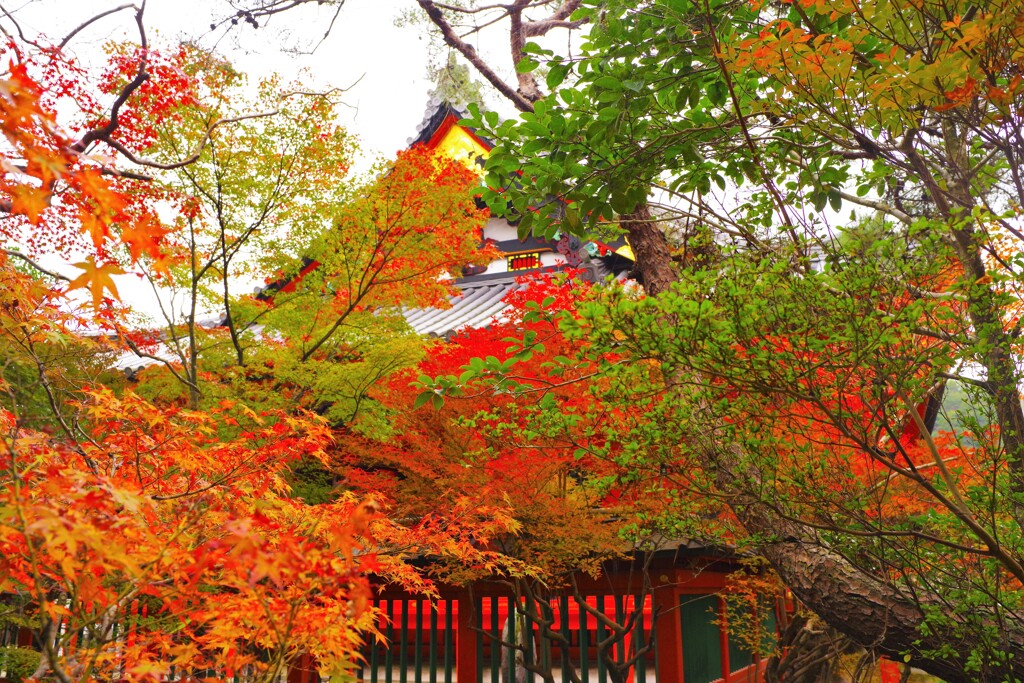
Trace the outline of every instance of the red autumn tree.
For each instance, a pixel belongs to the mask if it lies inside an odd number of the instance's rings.
[[[333,438],[323,419],[305,409],[333,399],[310,383],[316,371],[360,352],[350,333],[359,315],[364,324],[397,305],[435,302],[445,290],[438,271],[469,260],[480,218],[467,192],[468,174],[413,150],[350,204],[340,208],[308,251],[323,266],[274,303],[244,302],[264,318],[269,340],[257,361],[265,371],[281,360],[282,373],[253,384],[252,394],[230,392],[232,376],[214,358],[204,370],[211,390],[199,410],[187,410],[172,395],[146,400],[115,382],[106,389],[81,358],[117,349],[105,336],[82,337],[81,329],[124,330],[112,276],[138,266],[172,274],[184,237],[158,220],[155,202],[174,197],[157,176],[169,166],[202,163],[202,159],[160,160],[155,142],[171,127],[188,125],[180,116],[202,92],[191,73],[170,68],[142,42],[141,49],[118,52],[106,92],[90,92],[76,67],[57,47],[29,55],[21,45],[7,47],[12,66],[1,82],[0,127],[7,141],[0,207],[7,215],[2,236],[31,250],[0,253],[0,340],[6,360],[0,380],[4,396],[0,425],[0,600],[21,625],[32,629],[40,655],[37,676],[63,681],[159,679],[174,671],[205,677],[244,673],[252,680],[272,680],[300,654],[314,654],[324,671],[343,672],[378,621],[369,606],[368,573],[429,594],[432,584],[405,561],[406,548],[419,548],[480,566],[503,562],[485,543],[514,525],[500,510],[473,505],[473,528],[408,528],[383,516],[377,502],[341,491],[331,503],[314,507],[290,496],[284,475],[295,461],[325,459]],[[54,252],[84,254],[81,276],[69,281],[38,261]],[[217,119],[192,136],[200,147],[212,146],[223,122]],[[61,121],[57,101],[70,96],[84,113],[79,119]],[[88,288],[93,305],[76,312],[65,292]]]

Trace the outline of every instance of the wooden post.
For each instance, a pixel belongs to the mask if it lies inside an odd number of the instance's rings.
[[[459,593],[457,605],[456,650],[456,676],[458,683],[477,683],[477,640],[479,635],[474,629],[474,614],[475,610],[469,592]]]
[[[720,628],[719,626],[719,633],[721,657],[722,675],[723,680],[728,682],[730,679],[731,669],[729,655],[728,624],[725,600],[719,597],[719,603],[718,607]]]
[[[659,616],[654,626],[657,643],[657,657],[656,662],[657,680],[664,683],[683,683],[682,635],[679,607],[679,591],[676,583],[667,576],[659,577],[664,583],[653,588],[652,593],[653,608]]]
[[[287,677],[287,683],[316,683],[320,680],[316,672],[315,662],[311,656],[307,654],[300,655],[290,666]]]

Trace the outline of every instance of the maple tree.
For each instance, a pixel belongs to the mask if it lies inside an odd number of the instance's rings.
[[[270,81],[263,93],[280,111],[251,115],[224,110],[239,76],[227,64],[187,46],[163,53],[149,48],[139,8],[140,45],[114,47],[106,77],[96,91],[61,47],[9,44],[0,118],[7,172],[2,188],[3,238],[27,248],[0,253],[0,342],[5,350],[0,417],[0,592],[4,616],[32,629],[41,656],[34,677],[61,681],[156,680],[171,674],[273,680],[300,655],[312,655],[325,672],[345,673],[380,620],[370,605],[370,576],[432,596],[434,584],[406,559],[424,553],[499,569],[510,562],[487,547],[488,539],[516,528],[502,507],[466,501],[467,519],[457,526],[410,528],[383,515],[379,503],[341,489],[317,507],[291,495],[287,479],[295,462],[329,462],[334,445],[329,422],[352,422],[365,386],[421,358],[424,342],[410,334],[395,307],[442,302],[451,287],[437,276],[473,260],[482,215],[469,194],[477,176],[420,148],[403,153],[363,187],[335,186],[352,151],[345,134],[331,123],[328,99],[284,92]],[[204,385],[198,397],[160,390],[159,370],[131,387],[100,372],[122,340],[140,350],[158,340],[127,332],[112,276],[139,268],[158,285],[184,281],[194,296],[230,286],[234,254],[255,247],[270,252],[260,266],[276,265],[274,296],[260,299],[223,292],[235,326],[219,335],[234,352],[196,359],[196,347],[166,371]],[[68,278],[45,268],[39,256],[85,254],[79,277]],[[191,319],[168,319],[168,336],[196,334],[195,299]],[[247,356],[257,320],[266,334],[265,343]],[[74,306],[67,292],[88,289],[92,305]],[[58,116],[65,97],[77,102],[78,119]],[[371,325],[392,331],[367,342],[364,329]],[[283,169],[274,180],[251,177],[265,168]],[[187,201],[185,193],[217,196],[211,203]],[[196,277],[197,260],[213,272],[207,282]],[[266,154],[239,164],[242,149]],[[289,191],[268,200],[275,182]],[[248,223],[262,210],[268,223]],[[333,191],[335,201],[313,204]]]
[[[339,449],[332,467],[353,490],[373,493],[412,528],[456,525],[470,513],[461,502],[467,500],[502,505],[515,530],[493,536],[489,547],[518,562],[522,570],[503,577],[490,567],[433,559],[430,570],[449,584],[472,586],[479,581],[499,581],[516,599],[518,613],[535,623],[537,643],[518,642],[517,666],[551,682],[561,674],[576,682],[585,675],[570,658],[571,643],[556,625],[551,606],[570,595],[604,634],[594,642],[595,654],[613,681],[626,681],[654,643],[634,636],[637,620],[645,620],[649,630],[661,615],[643,607],[653,594],[649,565],[666,540],[678,538],[678,521],[663,511],[677,503],[682,492],[655,469],[631,467],[627,454],[631,445],[616,438],[638,416],[640,407],[611,406],[580,381],[595,376],[603,365],[620,362],[616,356],[574,361],[579,341],[566,338],[556,316],[576,316],[578,307],[599,294],[580,272],[556,276],[526,277],[506,297],[507,308],[485,328],[462,330],[432,349],[415,368],[399,374],[370,392],[386,412],[388,427],[371,434],[354,432],[339,434]],[[634,591],[618,612],[604,612],[582,595],[581,581],[604,576],[608,561],[639,558],[627,579]],[[486,375],[498,383],[483,382],[450,399],[462,378]],[[716,506],[689,499],[685,503],[694,516],[716,516]],[[418,376],[423,383],[442,377],[431,391],[417,394],[407,387]],[[545,663],[536,650],[555,647],[561,654]],[[506,625],[500,635],[483,631],[481,637],[509,639]],[[437,504],[439,500],[460,502],[452,509]]]
[[[206,403],[235,395],[287,409],[306,407],[323,412],[334,424],[369,418],[373,403],[365,400],[369,387],[391,374],[420,360],[426,343],[409,329],[400,312],[402,307],[446,305],[452,282],[441,277],[489,254],[479,250],[482,213],[473,204],[470,192],[477,177],[460,164],[439,157],[423,147],[400,153],[394,162],[377,166],[378,178],[352,190],[353,196],[344,203],[321,202],[314,212],[300,202],[293,209],[308,223],[309,234],[299,254],[277,252],[273,258],[283,264],[262,295],[229,295],[231,324],[205,331],[188,318],[182,327],[181,344],[189,348],[200,334],[204,341],[183,353],[197,381],[186,380],[194,404],[201,386]],[[176,393],[158,379],[161,372],[174,373],[174,368],[148,371],[142,388],[167,400]],[[183,269],[190,287],[201,284],[190,264]],[[218,289],[225,283],[218,271]],[[230,283],[215,296],[229,292]]]
[[[332,214],[353,189],[347,175],[355,147],[349,135],[334,122],[336,95],[310,92],[297,85],[286,88],[272,77],[259,83],[255,97],[246,96],[246,77],[224,60],[194,46],[182,45],[166,54],[149,50],[150,71],[169,78],[154,78],[138,89],[136,106],[124,118],[116,143],[118,150],[150,168],[157,180],[139,187],[137,201],[175,207],[174,225],[167,227],[162,258],[139,261],[137,252],[127,253],[160,302],[162,354],[151,340],[127,338],[141,357],[160,363],[187,388],[192,406],[197,408],[201,394],[200,364],[209,348],[223,345],[226,332],[236,365],[245,365],[245,351],[253,342],[247,330],[254,322],[235,309],[239,287],[293,265],[305,245],[330,222]],[[116,89],[133,73],[138,47],[119,46],[104,81],[107,88]]]
[[[472,171],[421,148],[401,152],[394,161],[378,163],[363,183],[347,177],[355,145],[335,121],[338,93],[316,93],[267,79],[251,102],[243,94],[244,77],[227,64],[193,47],[182,47],[165,56],[150,52],[150,67],[178,75],[169,85],[139,88],[140,103],[117,143],[119,149],[153,169],[159,180],[140,189],[139,201],[176,206],[176,224],[162,241],[162,258],[133,260],[161,299],[163,333],[155,337],[124,336],[139,356],[160,363],[139,389],[165,401],[184,389],[191,407],[242,394],[257,402],[268,395],[261,388],[275,383],[278,407],[312,406],[352,420],[368,385],[419,358],[422,343],[406,329],[398,311],[402,307],[443,304],[452,287],[441,277],[489,255],[478,250],[483,213],[473,205],[470,191],[478,181]],[[132,73],[133,50],[120,49],[106,84],[113,89]],[[238,290],[262,275],[267,288],[256,298]],[[217,311],[219,317],[202,324],[203,311]],[[169,375],[182,386],[177,390],[159,376]],[[370,327],[378,332],[368,337],[361,331]]]
[[[389,427],[370,434],[353,433],[343,438],[339,467],[352,486],[394,502],[396,514],[404,518],[432,519],[440,514],[435,501],[451,497],[503,501],[523,528],[498,547],[555,577],[565,571],[579,569],[580,558],[591,556],[592,569],[618,545],[615,523],[596,529],[590,539],[566,520],[597,507],[610,488],[574,477],[575,470],[610,473],[612,466],[580,462],[572,440],[546,439],[540,432],[519,432],[515,413],[521,405],[511,396],[496,396],[490,390],[454,403],[441,404],[440,395],[419,395],[408,387],[417,378],[446,374],[471,361],[477,368],[485,357],[504,363],[520,351],[509,347],[510,336],[522,331],[537,341],[533,350],[519,354],[521,373],[545,383],[555,380],[545,372],[552,359],[571,352],[564,338],[550,320],[537,319],[542,302],[551,310],[573,311],[576,301],[587,296],[587,283],[568,281],[558,283],[547,280],[528,283],[508,296],[502,319],[485,328],[461,330],[445,343],[436,343],[418,364],[374,388],[370,395],[381,403]],[[566,391],[545,394],[545,407],[557,401],[565,411],[589,401],[569,382]],[[468,577],[480,577],[479,572],[470,570]],[[465,568],[451,567],[457,574]]]

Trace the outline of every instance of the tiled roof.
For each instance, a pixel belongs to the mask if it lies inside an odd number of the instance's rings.
[[[404,314],[408,323],[419,334],[438,336],[444,336],[467,327],[477,328],[486,327],[495,319],[500,319],[502,311],[507,307],[503,300],[507,293],[526,286],[516,282],[515,277],[511,276],[505,278],[491,279],[475,282],[471,281],[460,284],[461,293],[448,299],[452,305],[450,309],[428,308],[406,310]]]
[[[464,118],[468,112],[464,107],[456,105],[432,96],[428,102],[422,121],[417,127],[416,135],[407,139],[407,144],[411,146],[418,143],[425,144],[440,126],[447,116],[451,115],[459,119]]]
[[[427,144],[449,115],[458,120],[466,118],[469,112],[465,104],[451,102],[438,98],[432,94],[428,102],[423,118],[416,128],[416,134],[406,139],[410,147],[416,144]],[[494,146],[493,141],[468,128],[466,130],[472,131],[477,138],[489,148]]]
[[[561,266],[550,266],[531,270],[473,276],[456,282],[462,293],[449,298],[450,309],[428,308],[403,310],[403,314],[414,331],[420,334],[443,337],[468,327],[473,328],[483,328],[495,321],[504,321],[502,314],[507,305],[503,300],[508,293],[526,288],[527,284],[518,281],[525,275],[538,275],[561,271]],[[624,279],[633,262],[613,253],[603,257],[589,258],[585,278],[592,281],[601,281],[609,277]]]

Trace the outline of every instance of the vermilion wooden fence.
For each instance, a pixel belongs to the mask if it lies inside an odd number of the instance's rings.
[[[755,683],[761,680],[763,662],[727,631],[723,601],[719,596],[729,566],[677,565],[675,560],[650,570],[651,591],[637,591],[636,577],[625,571],[611,571],[602,579],[579,583],[580,599],[569,591],[549,595],[526,610],[502,583],[479,583],[471,590],[441,586],[441,598],[433,601],[394,590],[380,590],[375,603],[380,615],[379,630],[384,640],[367,645],[359,676],[367,683],[542,683],[542,676],[527,670],[534,665],[551,674],[555,683],[570,683],[573,669],[584,683],[613,683],[612,674],[596,645],[609,634],[597,615],[605,615],[618,624],[626,623],[631,613],[637,614],[628,633],[613,645],[615,658],[621,662],[645,649],[628,672],[627,683]],[[132,605],[127,619],[106,636],[129,646],[146,619],[145,606]],[[321,679],[314,660],[301,656],[282,677],[290,683],[319,683]],[[244,683],[248,672],[171,670],[165,680],[178,681],[193,676],[209,676]],[[38,648],[37,635],[25,629],[1,633],[6,644]],[[82,631],[61,642],[85,646],[94,634]],[[773,629],[775,615],[768,609],[761,619]],[[510,644],[516,644],[521,662],[516,664],[516,651]],[[69,634],[58,625],[59,634]]]
[[[583,683],[613,683],[611,674],[596,645],[609,634],[594,612],[608,616],[613,621],[623,625],[634,610],[639,612],[628,634],[613,646],[617,661],[624,661],[649,646],[629,672],[627,683],[753,683],[760,681],[764,663],[737,638],[729,638],[723,600],[717,593],[724,584],[723,572],[672,570],[660,574],[661,584],[650,593],[639,594],[626,582],[594,583],[581,592],[587,608],[568,592],[532,605],[532,611],[519,606],[524,604],[494,586],[480,585],[472,591],[453,589],[433,604],[419,597],[391,591],[382,593],[376,603],[382,616],[379,628],[386,641],[368,646],[360,677],[368,683],[516,683],[542,683],[543,677],[529,670],[533,665],[551,673],[556,683],[570,683],[570,668],[576,671]],[[760,616],[769,629],[774,630],[775,616],[771,608]],[[554,637],[544,637],[544,627],[526,614],[527,610],[547,623]],[[517,645],[522,662],[517,666],[512,644]],[[291,683],[309,683],[310,679],[294,678]]]

